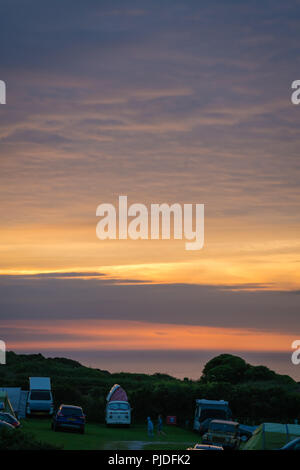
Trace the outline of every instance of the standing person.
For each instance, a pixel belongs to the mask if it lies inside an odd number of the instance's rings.
[[[165,434],[162,429],[163,423],[161,414],[159,414],[158,417],[158,435],[165,435]]]
[[[150,417],[147,417],[147,429],[148,435],[149,437],[153,437],[154,433],[153,435],[153,428],[154,430],[153,424]]]

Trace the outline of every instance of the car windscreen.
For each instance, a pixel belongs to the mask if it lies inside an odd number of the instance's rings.
[[[222,409],[203,409],[202,411],[201,409],[200,420],[201,421],[203,421],[208,418],[220,419],[224,419],[227,417],[226,412],[226,410]]]
[[[31,391],[30,396],[30,400],[39,400],[43,401],[43,400],[47,401],[51,400],[51,395],[49,391]]]
[[[126,403],[109,403],[108,405],[108,409],[111,410],[127,410],[129,409],[129,405]]]
[[[66,407],[62,407],[60,411],[65,416],[82,416],[83,414],[83,413],[82,409],[78,408]]]
[[[223,423],[210,423],[209,428],[210,431],[221,433],[235,433],[236,431],[236,426]]]

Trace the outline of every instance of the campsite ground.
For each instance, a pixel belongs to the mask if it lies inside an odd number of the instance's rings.
[[[199,436],[190,431],[175,427],[169,426],[165,427],[166,436],[159,436],[156,434],[151,438],[147,436],[146,425],[135,425],[129,428],[106,428],[106,426],[99,424],[87,424],[85,434],[83,435],[68,431],[55,432],[51,430],[51,422],[47,419],[27,419],[22,422],[23,430],[34,435],[36,439],[61,447],[66,450],[166,450],[185,449],[199,442]]]

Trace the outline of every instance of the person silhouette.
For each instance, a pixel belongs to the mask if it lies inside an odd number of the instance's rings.
[[[147,417],[147,429],[148,435],[149,437],[153,437],[153,428],[154,430],[153,424],[150,417]]]
[[[161,414],[159,414],[158,417],[158,426],[157,424],[158,431],[158,435],[165,435],[165,434],[162,429],[163,425],[163,422]]]

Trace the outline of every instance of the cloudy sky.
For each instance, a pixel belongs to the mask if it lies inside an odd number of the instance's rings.
[[[50,2],[2,0],[0,20],[0,79],[7,83],[7,105],[0,105],[0,336],[10,350],[68,356],[107,370],[160,371],[198,377],[204,361],[220,352],[236,352],[255,363],[262,363],[299,378],[299,367],[290,365],[291,341],[299,339],[300,263],[300,194],[299,189],[300,107],[291,103],[291,83],[300,78],[300,1],[155,1],[54,0]],[[205,203],[205,247],[199,251],[185,251],[184,241],[100,240],[96,237],[96,207],[101,203],[117,204],[118,195],[128,195],[128,203]]]

